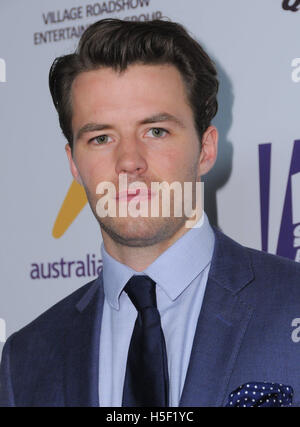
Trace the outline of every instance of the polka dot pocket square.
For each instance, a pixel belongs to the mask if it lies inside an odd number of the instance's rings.
[[[248,382],[239,387],[231,393],[230,393],[226,407],[286,407],[291,406],[293,395],[293,388],[282,384],[262,382]]]

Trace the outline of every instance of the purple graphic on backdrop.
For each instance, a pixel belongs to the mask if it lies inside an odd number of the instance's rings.
[[[268,244],[269,222],[269,213],[270,191],[270,182],[271,160],[271,144],[269,143],[259,145],[259,166],[260,188],[260,195],[261,217],[261,231],[262,251],[268,251]]]
[[[300,140],[296,140],[294,144],[287,184],[278,240],[276,254],[300,262]],[[261,231],[262,250],[268,251],[269,215],[270,185],[271,157],[271,143],[259,145],[259,168],[260,190]]]
[[[300,249],[295,246],[295,232],[297,228],[298,223],[300,222],[300,218],[296,219],[293,214],[296,209],[295,204],[300,202],[299,197],[297,202],[295,195],[293,198],[292,195],[297,193],[297,190],[292,189],[292,179],[296,174],[300,173],[300,140],[294,142],[294,147],[291,161],[285,198],[278,243],[277,250],[277,254],[283,256],[290,258],[295,260],[297,253]],[[298,188],[298,195],[299,194],[300,190]]]

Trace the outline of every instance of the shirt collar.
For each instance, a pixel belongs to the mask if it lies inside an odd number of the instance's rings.
[[[211,262],[214,246],[214,233],[210,225],[205,213],[194,227],[189,230],[164,252],[149,266],[142,272],[137,272],[128,266],[121,263],[108,254],[102,242],[101,249],[103,265],[103,273],[104,289],[105,295],[110,305],[115,309],[119,309],[119,297],[128,280],[134,275],[140,275],[145,274],[152,278],[156,283],[167,295],[171,300],[175,300],[189,285],[207,266]]]

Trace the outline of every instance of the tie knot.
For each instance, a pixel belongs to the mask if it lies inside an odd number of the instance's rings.
[[[124,289],[127,294],[138,311],[140,311],[148,307],[157,307],[156,302],[155,283],[149,276],[143,275],[133,275],[129,280],[126,285]]]

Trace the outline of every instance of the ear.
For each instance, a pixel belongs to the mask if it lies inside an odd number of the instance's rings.
[[[81,185],[83,185],[79,172],[73,158],[71,148],[69,144],[66,144],[65,149],[68,159],[70,168],[72,175],[77,182]]]
[[[215,162],[217,157],[218,139],[218,132],[215,126],[209,126],[203,135],[201,143],[201,150],[198,165],[198,176],[202,176],[209,172],[212,168]]]

